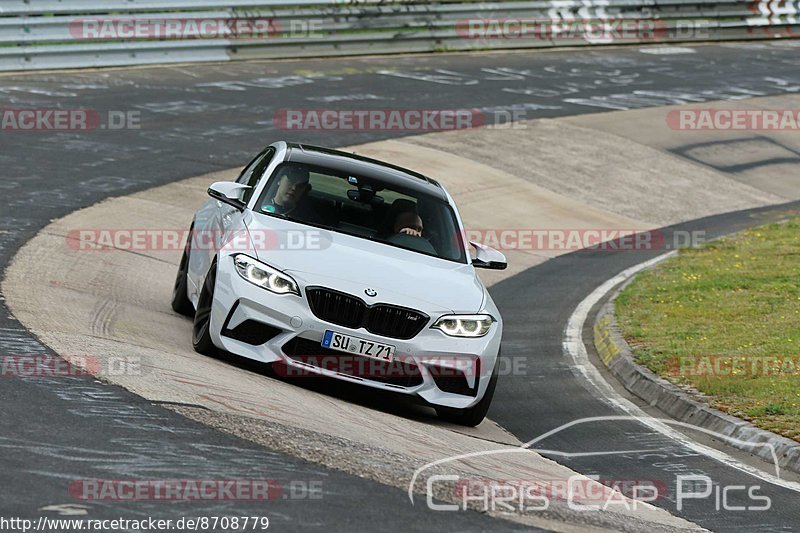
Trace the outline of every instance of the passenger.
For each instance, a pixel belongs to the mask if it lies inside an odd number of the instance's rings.
[[[407,209],[397,213],[394,220],[393,229],[394,233],[386,240],[391,243],[406,248],[412,249],[426,254],[436,255],[436,250],[432,245],[423,235],[424,228],[422,219],[415,210]]]
[[[424,229],[422,219],[416,212],[410,211],[406,211],[398,214],[393,229],[395,234],[404,234],[416,237],[421,237]]]

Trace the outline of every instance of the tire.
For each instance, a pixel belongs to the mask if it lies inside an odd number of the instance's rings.
[[[194,316],[195,312],[194,307],[188,297],[187,294],[188,278],[187,280],[189,258],[191,237],[192,230],[190,228],[189,236],[181,259],[173,289],[171,305],[172,309],[177,313],[184,316],[190,317]]]
[[[210,334],[210,324],[216,278],[217,266],[216,260],[212,265],[206,277],[198,299],[197,309],[194,316],[192,332],[192,341],[194,349],[199,353],[210,356],[216,356],[218,352],[217,348],[213,343]]]
[[[440,419],[454,424],[471,427],[479,425],[485,418],[491,404],[496,387],[498,376],[499,361],[496,363],[485,394],[479,402],[470,408],[461,409],[445,407],[436,407],[436,412]]]

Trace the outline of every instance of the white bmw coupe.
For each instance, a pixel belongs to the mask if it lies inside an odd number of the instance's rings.
[[[415,172],[362,156],[309,145],[280,142],[268,146],[244,169],[236,181],[213,183],[208,190],[211,200],[196,212],[174,286],[172,306],[175,311],[193,318],[193,346],[198,352],[212,355],[219,349],[266,363],[281,363],[280,367],[296,375],[323,376],[415,396],[433,406],[441,418],[462,425],[477,425],[485,418],[497,383],[502,327],[501,316],[474,268],[505,269],[506,258],[494,249],[465,241],[461,219],[452,198],[439,183]]]

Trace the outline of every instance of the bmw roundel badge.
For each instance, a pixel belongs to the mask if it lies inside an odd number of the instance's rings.
[[[377,291],[371,288],[368,288],[364,291],[366,295],[370,297],[374,297],[377,296]]]

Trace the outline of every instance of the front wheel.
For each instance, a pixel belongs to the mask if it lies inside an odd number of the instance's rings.
[[[497,383],[499,362],[498,360],[496,363],[486,391],[484,395],[480,401],[472,407],[461,409],[446,407],[435,407],[437,414],[442,420],[464,426],[474,427],[480,424],[485,418],[491,404]]]
[[[176,277],[173,290],[171,306],[174,311],[182,315],[190,317],[194,315],[194,308],[187,295],[188,276],[188,270],[191,236],[192,232],[190,228],[190,235],[184,250]]]
[[[215,261],[206,277],[198,299],[197,309],[195,313],[193,324],[193,333],[192,340],[194,349],[199,353],[206,355],[213,356],[217,354],[217,349],[212,341],[210,333],[210,325],[214,292],[215,288],[217,266]]]

